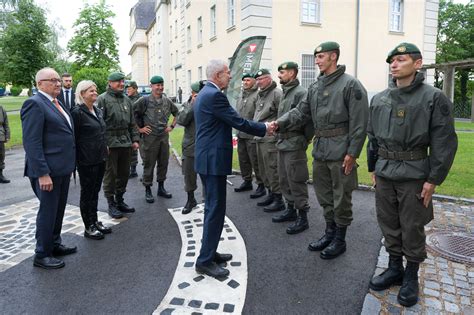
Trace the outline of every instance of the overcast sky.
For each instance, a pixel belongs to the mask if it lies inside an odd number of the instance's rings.
[[[74,34],[72,26],[74,22],[78,17],[80,11],[86,3],[92,4],[100,2],[97,0],[36,0],[35,2],[47,12],[48,19],[53,25],[62,26],[65,31],[59,34],[59,44],[65,49],[68,42]],[[123,71],[128,74],[131,70],[131,60],[128,52],[130,48],[129,35],[129,14],[131,7],[138,1],[132,0],[119,0],[115,1],[105,1],[116,15],[113,20],[113,24],[116,32],[119,38],[118,49],[119,49],[120,65]]]

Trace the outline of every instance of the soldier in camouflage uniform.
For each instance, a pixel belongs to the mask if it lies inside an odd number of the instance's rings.
[[[266,194],[265,187],[259,173],[257,154],[256,143],[253,136],[240,131],[237,132],[238,141],[238,155],[241,174],[244,181],[240,186],[234,189],[237,192],[252,190],[252,171],[254,169],[257,186],[256,192],[250,195],[251,198],[258,198]],[[242,80],[243,89],[236,105],[236,110],[244,119],[253,119],[255,111],[258,92],[258,88],[255,83],[255,78],[249,73],[243,73]]]
[[[135,125],[132,112],[132,103],[129,98],[123,94],[124,84],[124,74],[119,72],[114,72],[108,76],[108,86],[107,91],[100,95],[97,100],[98,106],[102,111],[104,120],[106,124],[106,131],[107,145],[109,149],[109,155],[107,160],[103,186],[104,193],[109,207],[108,212],[111,217],[116,218],[122,218],[122,212],[128,213],[136,211],[133,207],[129,207],[124,201],[123,197],[127,186],[130,167],[131,151],[139,149],[139,137]]]
[[[278,169],[278,154],[276,146],[276,135],[266,135],[262,138],[256,137],[257,147],[257,152],[259,171],[261,177],[269,191],[268,198],[258,203],[257,206],[264,206],[264,212],[270,212],[285,210],[285,204],[283,200],[279,182]],[[261,122],[270,122],[277,118],[278,109],[282,95],[282,91],[277,86],[276,82],[273,81],[269,70],[265,69],[261,69],[256,72],[255,76],[259,90],[254,117],[254,121]]]
[[[152,90],[152,94],[141,98],[135,103],[134,115],[139,131],[142,136],[142,149],[144,153],[144,161],[143,184],[145,187],[145,198],[148,203],[154,203],[154,198],[151,191],[151,187],[153,182],[153,173],[156,163],[157,169],[157,176],[158,188],[157,195],[166,198],[172,198],[172,194],[167,192],[164,186],[164,182],[167,174],[169,158],[169,134],[174,128],[176,124],[176,117],[178,113],[178,108],[170,99],[163,95],[164,85],[164,79],[160,76],[153,76],[150,80]],[[175,116],[172,122],[168,127],[168,122],[170,115]]]
[[[394,285],[402,285],[397,298],[400,305],[411,306],[418,302],[418,273],[419,265],[426,257],[424,226],[433,219],[433,211],[432,196],[436,187],[444,181],[453,163],[457,147],[457,140],[452,112],[453,105],[441,91],[424,83],[424,74],[417,71],[422,67],[422,58],[420,50],[412,43],[401,43],[390,52],[386,60],[390,65],[393,81],[389,88],[374,96],[371,102],[368,129],[369,142],[368,147],[368,169],[372,174],[376,192],[376,209],[378,222],[383,234],[386,249],[389,254],[389,262],[388,269],[372,279],[369,286],[374,290],[384,290]],[[403,255],[407,261],[406,270],[403,266]]]
[[[276,146],[278,150],[278,170],[280,187],[284,197],[287,202],[287,209],[283,213],[272,218],[273,222],[297,221],[286,229],[287,234],[296,234],[308,229],[307,211],[309,211],[307,182],[309,178],[306,151],[309,142],[305,135],[305,125],[297,125],[290,128],[286,131],[278,134],[278,140]],[[307,90],[301,86],[297,78],[298,70],[298,64],[294,62],[285,62],[278,67],[280,83],[282,85],[283,95],[278,110],[278,117],[280,117],[294,108],[307,97]],[[311,127],[311,123],[306,124]]]
[[[7,114],[5,110],[4,110],[2,106],[0,106],[0,183],[10,183],[10,180],[4,177],[3,172],[5,165],[4,160],[5,162],[5,143],[9,141],[10,139],[10,131]]]
[[[133,104],[141,97],[138,92],[138,87],[135,81],[131,81],[127,83],[125,87],[127,95],[132,102],[132,104]],[[129,178],[134,178],[138,176],[136,169],[136,168],[138,164],[138,152],[140,151],[141,154],[141,150],[134,150],[132,151],[131,162]],[[133,110],[134,106],[133,105],[132,110]]]
[[[356,160],[361,152],[365,139],[368,114],[368,103],[366,90],[358,80],[345,73],[345,65],[337,65],[340,52],[338,43],[333,42],[324,42],[315,49],[315,62],[318,66],[321,73],[317,81],[309,87],[307,98],[295,108],[277,120],[276,124],[281,132],[286,132],[290,127],[302,124],[312,119],[315,132],[315,136],[313,144],[313,176],[315,192],[319,202],[324,211],[326,226],[325,234],[317,241],[310,244],[309,249],[315,251],[321,251],[320,257],[324,259],[333,259],[346,251],[345,237],[347,228],[352,220],[352,191],[357,188],[358,184]]]

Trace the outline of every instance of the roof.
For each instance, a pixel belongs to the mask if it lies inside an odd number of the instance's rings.
[[[133,14],[137,30],[138,29],[148,29],[149,25],[152,23],[155,18],[155,8],[156,0],[141,0],[131,9],[130,14],[131,15]]]

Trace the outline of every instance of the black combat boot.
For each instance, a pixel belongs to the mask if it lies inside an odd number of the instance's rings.
[[[332,259],[337,257],[346,251],[346,245],[345,238],[347,227],[348,226],[336,226],[336,230],[334,239],[331,242],[320,254],[321,259]]]
[[[266,193],[265,187],[264,184],[258,184],[256,191],[254,193],[250,194],[250,198],[253,199],[259,198],[265,195]]]
[[[191,212],[193,208],[197,206],[197,202],[194,196],[194,192],[190,191],[192,192],[188,192],[188,198],[186,204],[183,209],[182,212],[182,214],[187,214]]]
[[[131,213],[135,212],[135,208],[129,206],[124,202],[123,193],[116,195],[117,208],[122,212],[125,213]]]
[[[295,223],[289,226],[286,231],[287,234],[297,234],[302,232],[309,228],[309,224],[307,218],[307,211],[309,207],[305,209],[297,209],[298,215]]]
[[[130,168],[129,178],[133,178],[138,177],[138,174],[136,169],[136,165],[132,165]]]
[[[0,183],[10,183],[10,180],[4,177],[3,173],[3,169],[1,169],[0,172]]]
[[[331,243],[335,236],[336,226],[335,222],[326,222],[326,226],[325,233],[318,241],[312,242],[308,245],[308,249],[311,251],[321,251],[323,250]]]
[[[281,214],[273,216],[272,218],[272,222],[278,223],[282,222],[295,221],[297,218],[297,213],[295,209],[293,204],[288,203],[287,209]]]
[[[145,186],[145,190],[146,190],[145,194],[146,202],[149,203],[154,203],[155,200],[154,199],[153,194],[152,196],[151,186]]]
[[[262,201],[257,203],[257,206],[266,206],[270,205],[273,201],[274,200],[274,196],[270,189],[268,189],[268,194],[267,198],[266,198]]]
[[[88,228],[85,229],[84,233],[84,237],[96,240],[99,240],[104,238],[104,234],[100,231],[97,228],[95,224],[91,224]]]
[[[115,219],[118,219],[123,217],[123,215],[117,207],[117,205],[113,196],[111,197],[107,197],[108,207],[108,215]]]
[[[273,212],[285,210],[286,206],[281,194],[273,194],[274,198],[272,203],[264,208],[264,212]]]
[[[389,261],[388,268],[379,275],[372,278],[369,284],[370,289],[377,291],[379,291],[387,289],[394,285],[401,285],[403,280],[404,273],[403,260],[403,256],[397,256],[389,255]]]
[[[253,189],[252,182],[253,181],[245,180],[244,181],[239,187],[235,188],[234,189],[235,192],[240,192],[249,191]]]
[[[405,271],[401,288],[400,287],[399,293],[397,297],[398,302],[402,305],[408,307],[415,305],[417,303],[419,290],[418,277],[419,263],[413,262],[408,261]]]
[[[166,198],[172,198],[172,194],[167,192],[165,188],[164,187],[164,182],[162,181],[160,182],[158,182],[158,188],[157,195]]]

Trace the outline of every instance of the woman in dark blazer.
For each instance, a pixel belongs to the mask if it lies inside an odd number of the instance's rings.
[[[94,106],[98,96],[96,84],[92,81],[80,81],[76,88],[76,105],[71,113],[74,121],[74,125],[76,145],[76,157],[77,169],[79,174],[81,187],[80,200],[80,209],[85,228],[84,236],[91,239],[103,239],[105,234],[111,233],[111,228],[103,225],[98,219],[97,215],[98,197],[105,171],[105,163],[108,153],[105,136],[106,127],[101,110]]]

